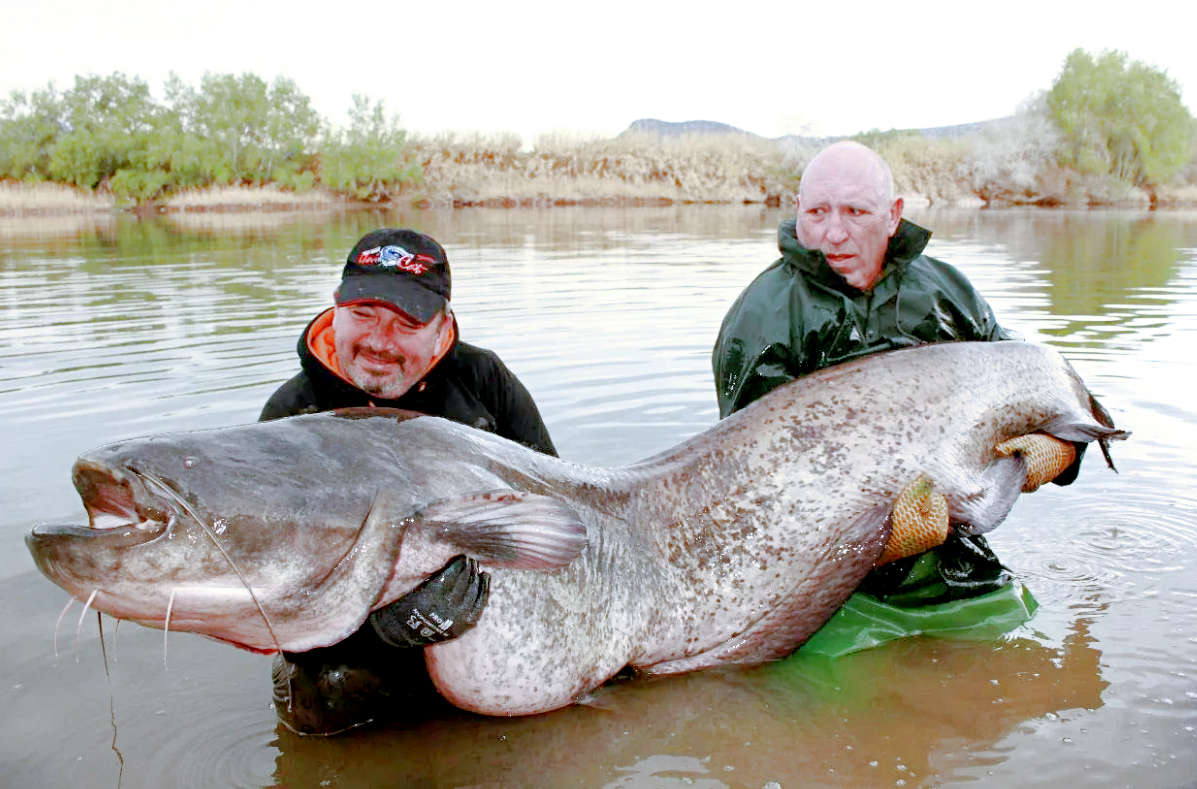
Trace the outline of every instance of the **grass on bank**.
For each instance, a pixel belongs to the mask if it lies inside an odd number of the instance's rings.
[[[231,210],[296,210],[326,208],[344,204],[344,198],[316,189],[304,192],[285,190],[273,183],[259,186],[233,186],[223,185],[200,189],[188,189],[164,199],[160,204],[162,209],[168,212],[181,211],[210,210],[214,208],[223,208]]]
[[[414,199],[436,205],[515,204],[519,205],[606,204],[634,202],[755,203],[777,199],[797,183],[784,166],[784,150],[768,140],[746,136],[695,136],[663,141],[651,135],[625,135],[612,139],[583,139],[559,135],[541,137],[530,151],[522,151],[519,138],[512,135],[442,135],[431,138],[415,138],[409,142],[410,154],[423,168],[423,184],[413,192]]]

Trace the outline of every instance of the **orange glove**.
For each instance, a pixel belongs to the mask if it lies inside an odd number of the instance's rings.
[[[1042,433],[1033,433],[1013,438],[996,445],[995,451],[998,456],[1005,457],[1020,452],[1027,467],[1027,478],[1021,492],[1033,492],[1043,484],[1053,479],[1070,466],[1076,460],[1076,450],[1073,444]]]
[[[913,482],[904,487],[895,499],[891,516],[892,529],[890,537],[880,557],[875,564],[879,566],[895,560],[918,554],[940,545],[946,540],[950,529],[947,502],[943,495],[933,491],[933,482],[929,476],[922,474]]]

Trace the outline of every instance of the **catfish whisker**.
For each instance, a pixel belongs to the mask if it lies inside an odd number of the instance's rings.
[[[224,547],[217,538],[211,526],[203,520],[190,504],[160,478],[151,473],[133,470],[144,479],[158,488],[163,495],[173,501],[199,525],[234,571],[245,588],[262,618],[269,634],[277,650],[281,653],[282,649],[269,618],[248,581],[240,569],[228,554]],[[290,697],[290,683],[288,696]]]
[[[155,484],[161,491],[165,495],[179,505],[181,509],[191,516],[209,537],[236,574],[246,589],[263,619],[269,633],[277,649],[281,652],[281,646],[275,634],[270,620],[248,581],[240,569],[228,554],[224,547],[217,538],[211,527],[194,510],[190,505],[162,480],[153,474],[138,472],[142,477]]]
[[[178,588],[172,588],[168,602],[164,624],[164,671],[168,671],[167,656],[167,646],[168,642],[169,626],[176,594]]]
[[[55,658],[59,657],[58,644],[58,638],[62,622],[68,612],[75,602],[75,598],[71,596],[59,615],[55,625],[53,643]]]
[[[85,604],[78,623],[75,635],[74,644],[75,658],[77,663],[79,660],[79,643],[81,630],[84,619],[91,605],[98,593],[99,589],[97,587],[91,594]]]

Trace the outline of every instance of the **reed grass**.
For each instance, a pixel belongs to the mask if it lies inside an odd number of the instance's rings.
[[[110,195],[98,194],[68,186],[52,183],[28,183],[16,181],[2,181],[0,185],[0,214],[44,214],[112,211],[115,206],[115,199]]]
[[[344,203],[343,198],[317,189],[301,193],[285,190],[273,184],[258,186],[219,186],[208,188],[184,190],[163,200],[160,207],[165,211],[258,210],[297,210],[329,207]]]
[[[627,135],[605,140],[553,135],[540,137],[530,151],[522,151],[519,139],[512,135],[443,135],[430,138],[415,138],[409,142],[410,154],[423,165],[424,179],[414,198],[435,205],[485,205],[489,204],[550,205],[649,203],[763,203],[780,197],[791,185],[784,164],[784,151],[773,142],[752,137],[698,135],[663,141],[651,135]]]

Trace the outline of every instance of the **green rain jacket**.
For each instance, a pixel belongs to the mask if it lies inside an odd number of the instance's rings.
[[[831,269],[822,253],[803,247],[796,238],[794,217],[779,226],[779,248],[783,256],[757,276],[738,298],[725,317],[712,356],[721,419],[735,412],[777,387],[814,371],[873,353],[932,342],[1014,340],[998,323],[989,305],[960,272],[947,263],[922,254],[932,233],[903,219],[887,248],[881,277],[870,291],[857,290]],[[940,548],[873,570],[859,590],[802,651],[842,654],[918,633],[992,636],[1028,619],[1035,606],[1034,600],[999,562],[982,539],[953,536]]]
[[[760,274],[738,298],[724,319],[712,356],[721,418],[734,413],[778,386],[822,368],[881,351],[926,343],[960,340],[997,340],[1013,338],[996,321],[991,308],[956,268],[922,253],[932,233],[903,219],[887,249],[881,277],[870,291],[857,290],[831,269],[822,253],[804,248],[795,237],[795,218],[779,225],[779,245],[782,257]]]

